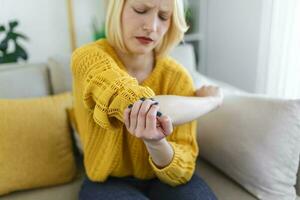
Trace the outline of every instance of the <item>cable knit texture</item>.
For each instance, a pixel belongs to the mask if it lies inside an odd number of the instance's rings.
[[[127,106],[134,103],[142,97],[155,97],[155,95],[169,95],[194,96],[195,90],[192,80],[186,69],[170,57],[159,58],[156,62],[154,69],[151,73],[143,82],[139,84],[136,78],[129,75],[123,64],[118,58],[116,53],[106,40],[102,39],[92,43],[87,44],[75,50],[72,55],[73,93],[74,112],[76,117],[78,131],[83,146],[84,156],[84,163],[88,177],[94,181],[105,181],[108,176],[122,177],[127,176],[133,176],[139,179],[149,179],[157,177],[162,181],[170,185],[174,186],[185,183],[191,178],[194,172],[196,159],[198,152],[198,148],[196,140],[196,120],[179,126],[174,127],[174,131],[167,139],[171,145],[174,151],[174,157],[169,165],[161,169],[157,168],[147,150],[142,140],[131,135],[127,130],[124,124],[123,113]],[[176,108],[179,113],[181,108]]]

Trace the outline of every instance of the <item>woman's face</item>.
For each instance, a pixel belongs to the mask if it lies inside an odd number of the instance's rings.
[[[145,54],[151,52],[158,44],[168,30],[170,25],[173,8],[173,0],[126,0],[125,3],[122,14],[122,28],[123,38],[125,45],[129,51],[133,54]]]

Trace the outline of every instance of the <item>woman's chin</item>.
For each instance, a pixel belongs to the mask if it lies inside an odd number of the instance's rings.
[[[153,48],[148,48],[150,47],[146,48],[145,47],[141,48],[135,48],[130,50],[131,52],[131,53],[139,55],[151,53],[149,52],[152,52]]]

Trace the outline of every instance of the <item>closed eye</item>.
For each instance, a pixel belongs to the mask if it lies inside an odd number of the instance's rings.
[[[168,20],[168,16],[161,16],[163,15],[159,16],[161,20],[166,21]]]
[[[146,10],[138,10],[133,8],[134,11],[139,14],[143,14],[147,12]]]

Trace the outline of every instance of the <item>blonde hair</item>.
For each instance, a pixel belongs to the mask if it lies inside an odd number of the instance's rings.
[[[164,36],[155,49],[155,53],[156,57],[159,57],[167,55],[171,49],[178,45],[181,40],[183,39],[184,35],[188,28],[185,19],[184,9],[184,5],[183,0],[174,0],[172,17],[171,18],[170,26],[168,30]],[[105,31],[106,29],[106,36],[109,43],[120,50],[124,52],[128,52],[128,51],[123,40],[121,28],[121,17],[123,8],[126,0],[108,0],[107,3],[106,26]]]

